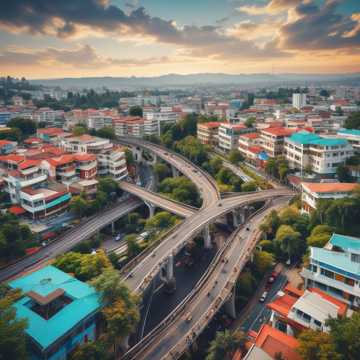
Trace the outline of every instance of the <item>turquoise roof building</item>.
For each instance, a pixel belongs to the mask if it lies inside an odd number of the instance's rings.
[[[31,359],[44,359],[55,360],[66,359],[68,354],[80,343],[90,340],[94,340],[96,335],[96,316],[101,307],[99,297],[94,288],[87,284],[82,282],[52,266],[47,266],[35,272],[10,282],[9,287],[16,289],[21,289],[25,295],[13,305],[17,311],[17,318],[25,318],[28,322],[27,334],[29,338]]]
[[[316,287],[343,301],[356,308],[360,308],[360,238],[351,237],[334,233],[325,248],[310,247],[309,265],[302,270],[301,274],[305,281],[305,288]]]

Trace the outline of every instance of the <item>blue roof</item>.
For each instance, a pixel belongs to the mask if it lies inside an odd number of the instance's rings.
[[[20,288],[25,294],[31,290],[43,296],[46,296],[59,288],[64,290],[66,295],[72,299],[73,301],[47,320],[32,310],[28,305],[31,300],[28,296],[24,296],[14,304],[17,311],[17,318],[26,318],[28,322],[27,334],[31,337],[45,349],[70,330],[80,321],[96,311],[100,308],[100,302],[99,297],[94,288],[87,284],[78,280],[71,276],[52,266],[47,266],[35,272],[23,277],[10,282],[9,286],[13,288]]]
[[[345,250],[352,250],[350,249],[356,250],[360,250],[360,238],[357,238],[338,234],[334,233],[330,239],[330,243],[334,246],[340,247],[341,248]]]
[[[264,151],[263,151],[259,153],[258,156],[259,159],[265,161],[267,161],[269,158],[268,154]]]
[[[360,136],[360,130],[356,129],[342,129],[338,131],[338,134],[346,134],[351,135]]]
[[[317,261],[322,266],[330,270],[341,273],[347,276],[353,277],[360,280],[360,263],[355,262],[351,261],[350,256],[345,253],[328,250],[323,248],[311,247],[311,259]]]
[[[330,146],[343,145],[347,144],[347,140],[343,139],[333,138],[324,138],[319,136],[319,135],[305,131],[301,131],[290,135],[289,140],[299,144],[306,145],[312,145],[310,144],[325,146]]]

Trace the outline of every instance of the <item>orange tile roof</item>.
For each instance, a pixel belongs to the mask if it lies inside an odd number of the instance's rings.
[[[37,130],[38,134],[54,135],[58,135],[64,133],[64,130],[60,128],[45,128],[43,129],[39,129]]]
[[[283,291],[287,294],[294,296],[301,297],[304,293],[304,291],[296,288],[289,283],[285,286],[285,287]]]
[[[70,163],[74,161],[74,156],[71,154],[65,154],[60,157],[56,158],[51,158],[46,160],[52,165],[55,166],[60,166],[65,164]]]
[[[307,189],[312,192],[317,193],[324,193],[343,192],[350,192],[354,190],[360,184],[354,183],[309,183],[303,182],[302,185],[305,189]]]
[[[301,360],[300,356],[296,350],[298,348],[299,344],[298,340],[266,324],[261,327],[255,342],[255,345],[259,347],[267,353],[272,357],[275,357],[275,354],[281,352],[285,359],[290,360]]]
[[[263,151],[263,149],[259,146],[249,146],[248,149],[250,152],[257,154]]]
[[[74,154],[74,159],[78,161],[89,161],[96,160],[96,156],[93,154],[84,154],[80,153],[78,154]]]
[[[347,312],[348,306],[347,304],[331,296],[317,288],[312,288],[308,290],[312,291],[311,292],[319,294],[322,298],[330,302],[336,306],[338,307],[338,315],[342,317],[344,317],[345,316]]]
[[[283,127],[268,127],[270,128],[263,129],[262,132],[277,136],[289,136],[297,130]]]
[[[42,143],[43,141],[43,140],[37,137],[31,137],[29,138],[25,140],[24,139],[24,143],[28,144],[35,143]]]
[[[298,299],[298,297],[295,297],[288,294],[284,294],[284,295],[278,297],[270,303],[267,304],[267,307],[285,317],[287,317],[292,307],[296,302]]]
[[[224,122],[208,122],[206,123],[199,123],[198,125],[203,127],[212,128],[217,128]]]

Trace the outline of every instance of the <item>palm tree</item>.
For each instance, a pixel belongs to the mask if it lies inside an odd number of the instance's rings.
[[[217,332],[215,339],[211,341],[206,360],[223,360],[232,359],[234,352],[238,349],[244,350],[245,345],[246,341],[246,337],[245,333],[237,330],[231,333],[228,329],[223,332]]]

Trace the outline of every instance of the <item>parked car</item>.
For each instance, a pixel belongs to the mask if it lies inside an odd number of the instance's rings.
[[[266,290],[261,296],[259,300],[261,303],[265,301],[268,294],[268,293]]]
[[[268,283],[270,284],[274,283],[279,274],[278,272],[274,271],[270,274],[270,275],[268,279]]]
[[[120,241],[122,237],[122,235],[123,234],[119,233],[115,236],[114,240],[116,241]]]

